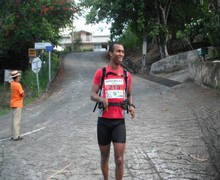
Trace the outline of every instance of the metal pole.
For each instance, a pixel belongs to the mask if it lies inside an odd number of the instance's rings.
[[[38,66],[38,60],[36,63],[36,75],[37,83],[38,95],[38,97],[40,93],[39,86],[39,82],[38,69],[39,71]]]
[[[44,80],[44,50],[42,50],[42,77]]]
[[[146,38],[146,34],[144,31],[143,36],[143,45],[142,49],[143,47],[142,52],[143,52],[142,61],[141,73],[143,74],[144,72],[144,68],[146,65],[146,58],[147,44]]]
[[[49,51],[49,82],[51,82],[51,51]]]

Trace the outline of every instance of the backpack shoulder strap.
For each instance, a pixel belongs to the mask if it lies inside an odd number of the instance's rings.
[[[99,88],[101,91],[103,83],[105,75],[106,75],[106,67],[103,67],[102,70],[102,74],[100,82],[100,86]]]
[[[127,78],[127,70],[125,69],[123,69],[123,73],[125,78]]]
[[[127,97],[128,91],[128,81],[127,70],[125,69],[123,69],[123,72],[126,85],[125,92]]]
[[[103,67],[102,70],[102,75],[100,81],[99,92],[99,96],[101,96],[101,91],[104,79],[104,78],[106,74],[106,67]],[[99,104],[97,101],[93,110],[94,113],[96,109],[98,104]]]

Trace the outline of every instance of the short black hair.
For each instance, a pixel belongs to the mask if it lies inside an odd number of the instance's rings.
[[[109,48],[109,52],[113,52],[114,50],[114,45],[119,44],[117,45],[122,45],[123,47],[123,44],[119,42],[114,42],[110,44]]]

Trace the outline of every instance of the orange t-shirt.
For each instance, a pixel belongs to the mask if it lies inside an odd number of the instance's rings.
[[[20,83],[18,82],[12,81],[10,86],[11,94],[11,100],[10,104],[11,108],[22,108],[23,106],[23,95],[24,91]]]

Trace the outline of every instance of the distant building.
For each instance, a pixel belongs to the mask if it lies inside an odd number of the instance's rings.
[[[96,51],[105,50],[103,49],[108,50],[109,47],[107,46],[109,46],[108,43],[110,40],[110,36],[108,35],[94,35],[93,38],[93,50]]]
[[[110,36],[108,35],[94,35],[90,32],[89,32],[82,30],[74,33],[73,42],[76,42],[77,39],[81,39],[80,48],[80,50],[91,50],[95,51],[106,50],[108,49],[108,43],[110,39]]]
[[[98,51],[103,51],[108,49],[108,43],[110,40],[110,35],[94,35],[90,32],[89,32],[82,30],[81,31],[73,32],[73,35],[70,34],[72,33],[63,33],[61,34],[62,38],[60,42],[61,47],[66,48],[71,48],[71,50],[74,46],[76,47],[77,45],[77,49],[81,51],[89,50]]]

